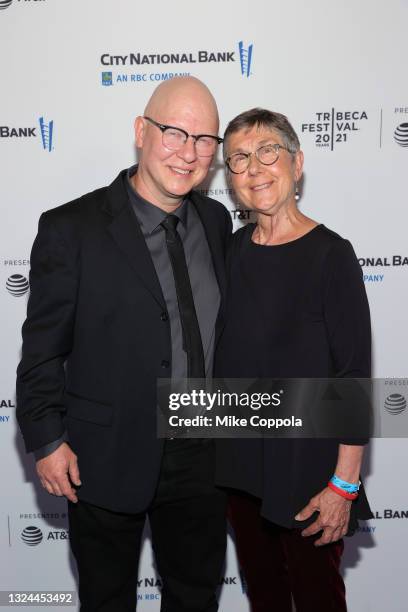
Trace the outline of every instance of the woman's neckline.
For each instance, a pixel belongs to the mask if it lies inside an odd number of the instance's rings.
[[[318,224],[301,236],[292,240],[287,241],[282,243],[269,245],[270,244],[260,244],[252,240],[252,236],[257,226],[255,223],[252,231],[248,232],[250,244],[257,248],[271,248],[275,249],[281,247],[286,247],[298,243],[303,240],[308,238],[311,234],[312,235],[317,229],[325,227],[322,223]]]

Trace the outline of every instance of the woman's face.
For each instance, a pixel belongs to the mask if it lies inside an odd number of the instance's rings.
[[[230,180],[239,200],[245,207],[265,214],[274,215],[281,209],[290,205],[295,206],[295,184],[301,178],[303,163],[303,153],[300,151],[293,155],[284,149],[279,149],[279,159],[272,165],[264,165],[257,158],[254,153],[259,147],[270,144],[279,144],[283,146],[282,139],[278,133],[265,127],[255,126],[249,130],[242,130],[231,135],[227,142],[227,157],[240,152],[253,153],[250,157],[248,168],[241,174],[229,173]]]

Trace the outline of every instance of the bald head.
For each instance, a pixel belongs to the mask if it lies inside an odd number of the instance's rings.
[[[147,201],[158,206],[167,212],[171,212],[180,205],[185,195],[200,184],[206,178],[218,141],[219,118],[215,100],[208,88],[199,80],[193,77],[177,77],[160,84],[154,91],[145,109],[144,116],[137,117],[135,121],[136,144],[139,152],[139,163],[137,172],[134,176],[133,184],[137,192]],[[210,142],[209,149],[197,146],[197,138],[207,136],[201,143]],[[181,140],[177,140],[177,136],[181,136]]]
[[[175,77],[160,84],[153,93],[146,106],[144,115],[153,117],[161,122],[165,113],[168,116],[175,112],[179,113],[181,108],[184,114],[199,116],[205,116],[214,123],[213,128],[217,133],[219,125],[218,109],[214,98],[207,86],[197,78],[189,76],[190,77]]]

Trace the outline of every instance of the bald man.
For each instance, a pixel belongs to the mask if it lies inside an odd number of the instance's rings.
[[[159,440],[156,435],[157,377],[211,376],[215,343],[222,328],[225,288],[224,253],[231,230],[231,220],[224,206],[193,191],[206,176],[219,143],[217,106],[206,85],[192,77],[166,81],[155,90],[144,111],[134,122],[139,164],[121,172],[112,184],[43,214],[31,255],[30,294],[27,318],[23,327],[23,351],[17,379],[18,419],[28,452],[34,451],[41,485],[51,494],[68,498],[70,542],[79,569],[79,591],[82,612],[118,612],[135,610],[138,561],[145,518],[149,517],[157,566],[162,583],[162,612],[212,612],[218,609],[215,595],[225,553],[225,496],[213,486],[214,450],[211,440]]]

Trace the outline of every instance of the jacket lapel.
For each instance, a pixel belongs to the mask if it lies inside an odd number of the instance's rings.
[[[160,285],[152,259],[136,217],[130,205],[129,199],[124,184],[126,170],[121,173],[109,187],[103,210],[113,218],[108,226],[108,230],[117,246],[126,258],[143,284],[162,308],[166,308],[165,302]]]

